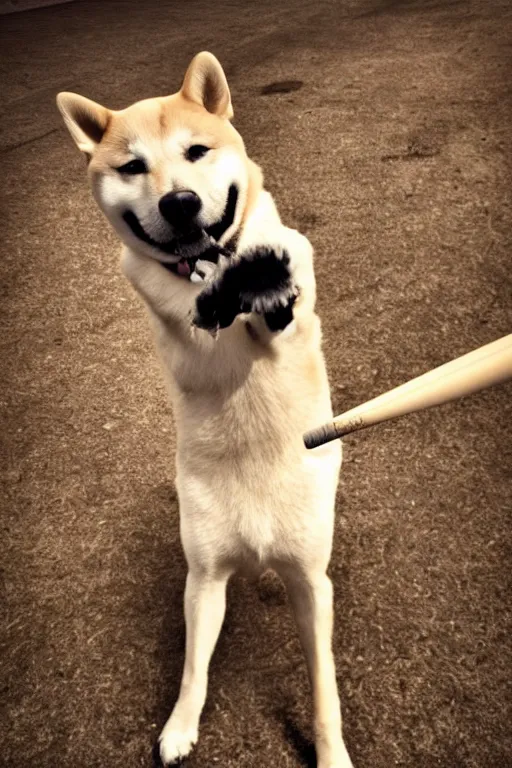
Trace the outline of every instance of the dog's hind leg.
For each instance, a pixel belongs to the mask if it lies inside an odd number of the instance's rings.
[[[325,572],[310,573],[287,568],[281,574],[286,584],[292,608],[297,625],[301,642],[305,653],[314,701],[314,725],[318,768],[353,768],[342,738],[340,705],[337,687],[334,661],[331,646],[333,615],[332,606],[332,584]]]
[[[209,663],[217,641],[224,618],[226,599],[226,589],[229,573],[214,576],[200,572],[189,570],[185,591],[186,646],[185,662],[179,698],[159,738],[160,754],[164,766],[175,764],[188,755],[197,740],[199,721],[206,697]]]

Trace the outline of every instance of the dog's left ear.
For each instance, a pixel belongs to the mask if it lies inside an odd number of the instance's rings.
[[[195,56],[187,70],[181,90],[181,94],[187,99],[202,106],[211,113],[230,120],[233,116],[230,93],[225,74],[217,58],[209,52],[201,52]]]

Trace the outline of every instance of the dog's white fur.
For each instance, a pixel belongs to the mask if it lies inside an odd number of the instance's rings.
[[[271,567],[284,579],[306,656],[314,700],[314,720],[319,768],[347,768],[352,765],[342,739],[340,709],[331,644],[332,624],[332,585],[326,573],[331,551],[335,498],[342,448],[338,441],[308,453],[303,444],[302,434],[332,418],[329,389],[321,347],[320,321],[314,312],[315,290],[312,250],[307,238],[282,224],[271,196],[263,189],[260,171],[247,157],[242,140],[229,121],[232,115],[230,95],[221,65],[210,53],[196,55],[178,95],[143,101],[116,113],[74,94],[60,94],[57,102],[75,142],[89,157],[89,174],[95,197],[124,242],[122,269],[148,307],[173,405],[177,430],[177,478],[182,542],[189,568],[185,591],[186,657],[179,699],[159,738],[162,763],[173,764],[189,753],[198,736],[198,722],[206,698],[208,666],[224,618],[226,583],[235,571],[261,572]],[[264,246],[289,254],[293,279],[300,293],[294,307],[294,320],[283,332],[271,332],[261,314],[240,315],[214,338],[191,324],[196,298],[205,287],[165,270],[160,262],[176,260],[135,236],[120,214],[129,205],[156,243],[170,239],[173,230],[158,212],[158,198],[171,189],[193,189],[203,202],[201,227],[220,219],[231,183],[236,183],[240,193],[235,220],[221,240],[225,243],[235,231],[239,236],[235,259]],[[125,178],[114,169],[135,156],[144,158],[150,172]],[[191,143],[214,147],[201,162],[189,163],[182,154]]]

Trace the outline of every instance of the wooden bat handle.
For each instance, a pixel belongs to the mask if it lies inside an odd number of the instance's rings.
[[[418,377],[342,414],[323,426],[304,434],[304,442],[307,448],[315,448],[325,443],[353,432],[403,415],[446,403],[484,389],[512,378],[512,333],[502,338],[477,349]]]

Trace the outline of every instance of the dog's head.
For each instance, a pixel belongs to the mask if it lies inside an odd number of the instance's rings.
[[[242,139],[230,122],[233,115],[229,90],[225,75],[217,59],[211,53],[203,52],[195,57],[188,68],[180,92],[169,96],[144,100],[120,111],[113,111],[81,96],[66,92],[58,94],[57,103],[76,145],[88,157],[88,172],[94,195],[100,207],[122,239],[130,248],[164,262],[177,262],[176,243],[190,242],[207,234],[224,244],[239,227],[247,198],[251,170]]]

